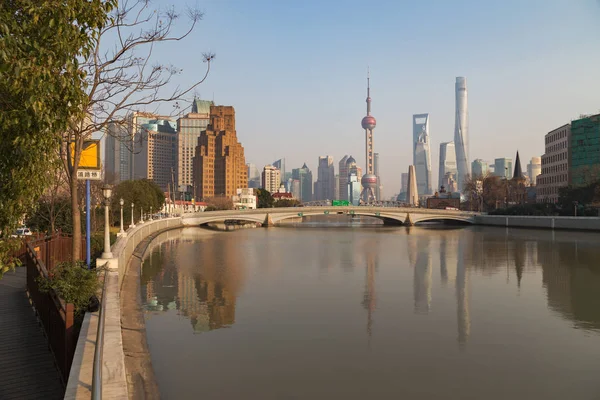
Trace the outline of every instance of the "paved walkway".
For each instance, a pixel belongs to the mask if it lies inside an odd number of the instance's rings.
[[[64,395],[64,389],[42,328],[38,323],[26,294],[26,268],[22,267],[13,272],[5,273],[0,282],[0,399],[62,399]]]

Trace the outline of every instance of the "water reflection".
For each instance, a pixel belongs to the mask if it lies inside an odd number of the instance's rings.
[[[142,273],[142,291],[146,301],[146,309],[153,312],[165,311],[176,309],[180,315],[189,319],[194,333],[199,333],[230,326],[235,323],[236,300],[243,274],[239,269],[240,264],[232,242],[218,237],[211,237],[209,243],[203,231],[198,234],[188,234],[166,240],[144,261]],[[207,245],[199,246],[198,241],[202,241]]]
[[[364,253],[366,256],[366,271],[364,290],[362,305],[367,311],[367,333],[370,339],[372,332],[372,328],[374,320],[374,314],[376,307],[376,286],[375,277],[377,268],[378,260],[379,247],[376,240],[374,240],[365,242]]]

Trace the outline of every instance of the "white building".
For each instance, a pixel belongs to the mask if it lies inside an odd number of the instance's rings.
[[[413,165],[415,166],[417,183],[419,193],[424,194],[432,194],[431,169],[431,155],[429,129],[429,114],[415,114],[413,117]]]
[[[468,101],[466,78],[457,76],[455,86],[455,124],[454,141],[456,153],[457,173],[457,179],[459,190],[463,191],[463,186],[471,174],[469,159],[469,124]]]
[[[232,197],[233,205],[235,210],[244,209],[257,209],[257,198],[253,188],[238,188],[236,191],[236,195]]]
[[[545,137],[545,152],[541,158],[541,174],[537,177],[536,192],[536,202],[541,203],[547,202],[556,203],[558,200],[558,190],[562,187],[568,186],[569,180],[569,172],[570,158],[569,154],[571,131],[571,124],[566,124],[549,132]]]
[[[280,186],[281,181],[280,172],[277,168],[271,165],[267,165],[263,168],[262,177],[262,188],[263,188],[271,193],[277,192]]]
[[[456,156],[456,152],[454,142],[445,142],[440,144],[439,161],[439,165],[438,186],[436,189],[440,188],[447,173],[452,173],[455,180],[457,175]]]
[[[527,167],[527,174],[529,178],[531,184],[535,186],[537,183],[536,178],[537,180],[537,176],[541,174],[542,168],[541,161],[541,157],[532,157],[530,162]]]

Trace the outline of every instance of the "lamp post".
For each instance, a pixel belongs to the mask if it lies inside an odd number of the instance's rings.
[[[131,228],[135,228],[134,219],[134,204],[132,201],[131,206],[131,210],[132,208],[131,215],[131,223],[129,227]]]
[[[105,200],[105,221],[104,244],[104,251],[102,254],[102,259],[110,259],[113,257],[110,246],[110,240],[109,204],[112,192],[112,187],[106,183],[102,188],[102,192]]]
[[[141,224],[144,223],[143,214],[143,208],[140,208],[140,218],[141,218],[139,223]]]
[[[152,207],[151,205],[150,208],[150,220],[153,220]]]
[[[121,197],[119,201],[120,207],[120,235],[124,235],[125,233],[124,229],[123,214],[124,199],[122,198]]]

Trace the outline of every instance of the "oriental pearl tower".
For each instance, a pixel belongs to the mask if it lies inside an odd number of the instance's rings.
[[[374,168],[373,164],[374,160],[373,145],[373,130],[376,126],[376,119],[371,114],[370,80],[370,74],[368,71],[367,80],[367,97],[366,101],[367,105],[367,115],[363,118],[361,123],[362,127],[365,131],[366,157],[366,174],[362,177],[361,182],[363,189],[361,196],[362,200],[366,203],[370,203],[376,200],[375,194],[375,190],[377,186],[377,177],[374,173]]]

